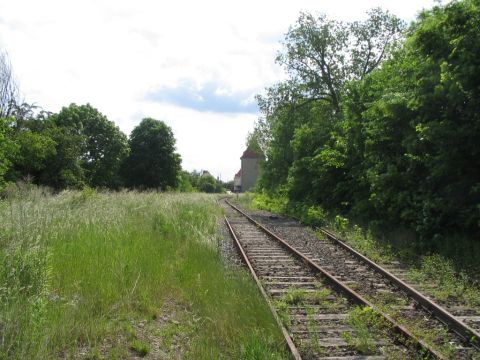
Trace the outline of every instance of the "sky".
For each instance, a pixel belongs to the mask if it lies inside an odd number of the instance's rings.
[[[173,1],[149,0],[124,1],[120,0],[0,0],[0,50],[7,51],[24,100],[56,113],[71,103],[82,104],[89,103],[114,122],[127,135],[146,116],[163,121],[172,128],[182,160],[182,167],[187,170],[206,170],[224,180],[231,180],[240,167],[240,157],[245,148],[245,140],[260,113],[253,97],[285,77],[283,70],[275,62],[275,56],[282,48],[281,42],[290,25],[294,24],[301,11],[317,14],[324,13],[334,19],[347,21],[360,20],[366,17],[366,11],[374,7],[382,7],[408,22],[413,21],[420,10],[434,6],[435,0],[291,0],[287,1],[255,0],[230,1],[226,0],[177,0]]]

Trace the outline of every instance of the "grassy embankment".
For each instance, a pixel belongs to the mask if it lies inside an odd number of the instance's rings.
[[[319,207],[296,205],[289,204],[287,199],[282,197],[274,198],[270,197],[265,194],[254,194],[248,193],[238,198],[239,203],[247,209],[261,209],[281,214],[286,214],[299,219],[304,223],[311,226],[324,226],[333,230],[344,240],[354,248],[378,263],[385,263],[398,259],[409,266],[409,278],[413,281],[434,284],[433,295],[439,299],[455,299],[478,309],[480,314],[480,280],[478,276],[480,265],[477,255],[480,248],[477,242],[462,240],[458,239],[457,246],[455,254],[450,247],[439,246],[436,253],[431,252],[420,256],[413,251],[414,247],[407,243],[393,245],[386,240],[380,241],[374,238],[371,231],[367,231],[356,225],[351,225],[348,219],[338,216],[330,216]],[[454,241],[445,241],[450,245]],[[467,249],[460,249],[465,245]]]
[[[123,358],[135,355],[152,357],[206,359],[221,358],[243,359],[284,358],[281,335],[255,286],[246,273],[225,269],[217,249],[217,225],[221,213],[213,197],[197,194],[126,193],[64,192],[54,196],[35,189],[11,193],[0,203],[0,358],[19,359],[38,359],[65,357],[106,358]]]

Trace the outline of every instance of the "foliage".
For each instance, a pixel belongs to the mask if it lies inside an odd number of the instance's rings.
[[[45,171],[40,174],[40,183],[58,189],[73,188],[78,189],[83,188],[86,184],[85,170],[82,166],[81,159],[82,154],[85,150],[85,137],[78,131],[71,127],[61,126],[57,126],[53,118],[52,124],[46,132],[56,144],[56,150],[54,155],[46,159]]]
[[[424,283],[434,284],[433,295],[437,298],[443,300],[450,298],[459,299],[463,299],[469,306],[476,307],[480,307],[480,288],[473,285],[466,273],[462,272],[458,273],[453,265],[451,261],[437,254],[423,257],[419,268],[412,268],[409,272],[409,278],[414,281],[418,281]]]
[[[126,183],[129,187],[171,189],[180,187],[182,191],[192,191],[186,176],[179,173],[181,158],[174,150],[175,140],[170,128],[162,122],[151,119],[144,119],[140,125],[135,128],[129,141],[116,125],[89,104],[79,106],[73,103],[56,114],[45,111],[34,104],[21,103],[18,98],[18,86],[14,78],[12,68],[6,54],[0,51],[0,191],[6,183],[26,180],[41,185],[46,185],[58,190],[69,188],[79,189],[86,187],[118,189]],[[131,146],[132,152],[127,160]]]
[[[291,75],[291,84],[295,86],[289,88],[291,96],[312,100],[324,100],[331,104],[335,112],[340,112],[342,91],[346,82],[355,79],[361,79],[374,70],[385,57],[387,48],[392,42],[398,38],[402,25],[401,20],[378,8],[370,11],[367,20],[363,22],[358,21],[350,23],[346,23],[329,19],[325,15],[321,15],[316,18],[309,13],[302,13],[293,27],[291,27],[285,38],[285,51],[278,55],[277,61],[284,66]]]
[[[57,151],[62,152],[54,160],[61,156],[65,162],[59,164],[53,161],[55,172],[60,174],[67,168],[81,181],[94,187],[118,188],[121,184],[118,172],[120,167],[128,152],[127,138],[114,123],[110,121],[96,109],[89,104],[78,106],[72,103],[69,107],[65,107],[57,114],[53,115],[53,119],[58,130],[53,137],[59,139],[58,143],[62,144]]]
[[[307,292],[302,289],[295,288],[291,288],[286,291],[281,300],[288,304],[293,305],[297,305],[302,303],[306,300],[307,296]]]
[[[287,209],[288,200],[286,196],[280,193],[276,196],[270,196],[265,192],[260,193],[255,193],[252,199],[252,205],[256,208],[268,210],[272,212],[281,214],[286,213]]]
[[[201,176],[201,172],[194,170],[190,172],[185,172],[185,176],[188,176],[189,181],[194,188],[198,188],[198,183]]]
[[[179,172],[178,177],[178,191],[183,192],[193,192],[194,188],[190,180],[190,176],[188,172],[183,170]]]
[[[234,180],[230,180],[230,181],[223,182],[223,188],[224,188],[233,192],[234,188]]]
[[[382,336],[388,326],[383,318],[376,311],[369,307],[365,306],[366,307],[355,307],[353,310],[349,311],[346,321],[353,329],[353,333],[345,332],[342,335],[348,344],[352,346],[362,354],[368,355],[369,354],[375,354],[377,347],[376,343],[378,338]]]
[[[0,190],[4,188],[5,184],[5,175],[12,165],[12,155],[16,153],[18,147],[9,137],[10,132],[11,134],[11,129],[10,125],[13,120],[6,118],[0,118]]]
[[[395,17],[378,9],[371,10],[367,21],[347,23],[333,21],[322,15],[302,14],[285,37],[283,50],[276,59],[286,68],[288,79],[267,90],[258,100],[262,115],[249,139],[256,138],[265,150],[266,160],[260,181],[260,193],[254,201],[275,211],[303,214],[305,222],[313,224],[312,218],[325,218],[324,212],[334,213],[343,218],[347,217],[385,231],[400,227],[414,230],[419,240],[414,245],[422,251],[434,250],[443,238],[458,233],[475,238],[480,232],[480,162],[480,149],[476,140],[480,137],[480,100],[478,74],[480,70],[480,4],[474,0],[463,0],[440,5],[422,13],[401,36],[402,23]]]
[[[180,155],[175,152],[175,139],[172,131],[164,122],[150,118],[144,118],[139,125],[134,128],[129,139],[130,153],[123,166],[123,174],[125,178],[126,185],[130,187],[143,188],[156,188],[164,190],[177,187],[181,160]]]
[[[262,143],[262,139],[260,138],[261,134],[258,129],[254,129],[254,131],[250,133],[248,133],[246,143],[247,150],[248,149],[257,153],[263,154]]]
[[[183,172],[184,176],[189,182],[194,190],[201,192],[210,193],[223,193],[227,187],[228,188],[230,184],[232,189],[233,187],[233,180],[231,184],[227,183],[224,183],[220,180],[214,178],[208,171],[204,171],[200,172],[195,170],[191,172]]]
[[[348,229],[349,223],[348,219],[337,215],[334,219],[333,227],[340,235],[345,236],[346,233]]]
[[[17,145],[19,149],[14,161],[13,177],[18,178],[24,177],[29,175],[35,177],[40,174],[47,166],[47,159],[54,157],[57,153],[56,147],[57,143],[47,134],[41,132],[37,132],[26,129],[23,131],[16,133],[13,139]]]
[[[200,192],[211,193],[220,193],[224,192],[223,186],[222,186],[221,182],[217,181],[212,175],[208,174],[203,174],[199,179],[197,184],[197,188]]]
[[[93,187],[97,187],[118,188],[121,184],[121,180],[119,174],[120,165],[129,153],[127,138],[113,122],[109,120],[97,110],[88,105],[77,107],[70,105],[69,110],[77,112],[79,116],[83,117],[83,132],[86,137],[86,151],[82,156],[82,163],[85,170],[89,185]],[[64,110],[58,115],[60,116]]]
[[[5,177],[12,182],[26,178],[32,179],[34,183],[50,186],[58,190],[66,188],[81,188],[85,186],[113,188],[118,188],[121,184],[119,173],[120,166],[129,151],[126,137],[116,126],[97,110],[88,104],[79,106],[75,104],[65,107],[57,114],[53,114],[40,110],[37,106],[24,103],[15,105],[12,112],[13,116],[10,125],[9,138],[16,146],[18,151],[12,152],[11,159],[12,165]]]

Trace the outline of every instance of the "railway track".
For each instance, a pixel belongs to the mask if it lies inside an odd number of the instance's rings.
[[[476,346],[475,339],[466,339],[472,329],[460,330],[460,325],[434,315],[438,308],[427,306],[379,271],[341,246],[332,244],[332,239],[324,241],[325,248],[314,251],[300,241],[284,241],[236,207],[225,200],[226,221],[244,259],[258,283],[279,323],[295,358],[314,359],[356,359],[411,358],[420,357],[448,359],[480,359],[480,353]]]

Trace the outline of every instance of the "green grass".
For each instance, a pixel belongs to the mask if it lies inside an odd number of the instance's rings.
[[[458,273],[455,268],[452,261],[445,258],[437,254],[422,257],[420,266],[411,268],[408,275],[413,282],[427,283],[435,285],[431,293],[437,298],[442,300],[453,299],[463,301],[469,306],[478,308],[480,314],[480,287],[473,286],[468,276],[465,272]]]
[[[294,288],[292,288],[287,290],[283,296],[282,299],[285,303],[292,305],[297,305],[303,303],[307,298],[308,294],[305,290]]]
[[[141,357],[145,357],[149,352],[150,351],[150,347],[148,343],[143,342],[137,339],[134,339],[130,344],[129,348]]]
[[[353,331],[352,333],[346,332],[342,334],[346,342],[362,354],[367,355],[375,354],[377,346],[375,342],[376,338],[380,332],[381,324],[380,326],[381,321],[380,317],[369,307],[357,307],[350,311],[349,311],[346,323],[352,327]]]
[[[107,193],[66,191],[54,196],[41,189],[28,189],[11,195],[0,204],[0,358],[19,359],[44,359],[82,355],[93,358],[115,358],[155,351],[151,339],[162,341],[165,334],[182,338],[183,357],[199,359],[225,358],[240,359],[286,358],[281,335],[254,283],[245,272],[235,272],[225,269],[217,249],[217,226],[221,214],[214,197],[198,194],[140,193],[133,192]],[[163,319],[163,310],[173,307],[177,310],[166,323]]]

